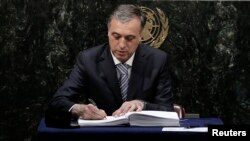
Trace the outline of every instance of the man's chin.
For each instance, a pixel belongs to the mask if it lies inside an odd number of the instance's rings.
[[[119,56],[119,57],[116,58],[123,63],[127,61],[127,59],[124,55],[124,57]]]

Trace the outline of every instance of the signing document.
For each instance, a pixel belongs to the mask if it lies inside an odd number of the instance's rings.
[[[129,112],[122,116],[118,117],[108,116],[104,119],[100,120],[88,120],[78,119],[78,125],[81,126],[120,126],[124,125],[137,126],[172,126],[176,127],[180,126],[179,119],[179,118],[176,112],[160,111],[154,111],[150,110],[148,111],[144,110],[146,111],[134,112]]]

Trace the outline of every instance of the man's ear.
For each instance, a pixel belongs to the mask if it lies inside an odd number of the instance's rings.
[[[139,43],[142,43],[142,38],[143,38],[141,34],[139,41]]]
[[[139,39],[140,44],[142,40],[142,34],[141,32]]]

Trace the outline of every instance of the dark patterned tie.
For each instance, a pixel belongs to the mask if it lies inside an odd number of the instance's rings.
[[[121,64],[121,63],[117,65],[117,70],[119,71],[120,77],[120,87],[123,101],[126,101],[128,88],[128,81],[129,83],[128,74],[128,65],[124,64]]]

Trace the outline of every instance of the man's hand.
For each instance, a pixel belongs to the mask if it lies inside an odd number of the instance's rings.
[[[71,112],[73,115],[79,117],[77,118],[86,119],[91,119],[95,120],[99,119],[103,119],[107,116],[104,110],[100,109],[99,109],[95,106],[92,104],[84,105],[86,104],[76,104],[72,107]]]
[[[144,107],[144,102],[140,100],[134,100],[130,101],[127,101],[123,103],[119,109],[114,112],[113,112],[112,116],[116,116],[115,117],[124,115],[125,114],[128,112],[137,111],[135,112],[141,111],[142,111],[142,110]]]

